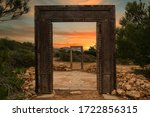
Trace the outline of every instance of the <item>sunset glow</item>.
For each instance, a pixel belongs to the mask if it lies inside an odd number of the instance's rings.
[[[127,2],[131,2],[131,0],[30,0],[29,7],[30,5],[30,12],[20,17],[16,20],[13,20],[4,22],[0,22],[0,38],[6,38],[14,40],[21,42],[30,42],[34,43],[34,6],[37,5],[115,5],[116,9],[116,27],[120,27],[119,21],[125,14],[125,4],[126,6]],[[61,23],[57,24],[54,23],[53,31],[54,33],[54,46],[56,47],[60,47],[76,45],[83,45],[86,49],[90,46],[95,44],[96,36],[96,28],[95,24],[89,23],[84,25],[78,24],[73,24],[69,25]],[[142,2],[149,2],[149,0],[142,0]]]
[[[85,5],[96,5],[103,2],[103,0],[62,0],[63,2],[67,2],[71,4]]]
[[[87,23],[79,22],[81,23],[77,22],[79,23],[60,23],[54,24],[54,28],[56,28],[54,31],[53,37],[54,43],[53,42],[54,48],[58,48],[74,46],[83,46],[84,49],[88,49],[91,45],[92,46],[96,44],[96,23]],[[59,32],[57,29],[58,28],[59,28]],[[89,24],[91,25],[89,28]],[[76,25],[76,27],[73,26]],[[64,27],[65,24],[65,29]]]

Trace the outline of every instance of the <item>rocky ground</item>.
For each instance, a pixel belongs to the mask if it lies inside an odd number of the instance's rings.
[[[117,89],[112,92],[113,95],[119,95],[128,99],[150,99],[150,82],[142,75],[137,75],[133,73],[134,67],[131,67],[131,69],[127,71],[125,68],[121,70],[119,69],[117,69]]]
[[[117,86],[116,90],[112,91],[111,95],[117,95],[122,97],[126,99],[150,99],[150,82],[142,75],[137,75],[133,73],[134,69],[139,69],[139,67],[134,65],[122,66],[124,65],[117,65],[117,77],[116,75],[117,79]],[[96,65],[93,65],[89,66],[89,68],[84,71],[95,73],[96,73]]]
[[[25,96],[27,99],[33,97],[37,96],[36,95],[35,90],[35,72],[34,67],[29,67],[31,68],[27,69],[25,74],[21,76],[23,77],[21,77],[24,81],[24,85],[23,83],[22,89],[25,94]]]
[[[111,97],[111,95],[120,97],[121,97],[120,99],[150,99],[150,82],[142,75],[137,75],[133,73],[133,70],[139,68],[138,66],[128,65],[129,66],[117,65],[117,86],[116,90],[112,91],[112,94],[108,96],[106,97]],[[32,99],[30,98],[37,99],[32,97],[36,97],[36,95],[34,91],[35,87],[35,82],[34,78],[35,76],[34,67],[30,67],[22,77],[25,81],[24,86],[23,84],[22,88],[25,94],[28,99]],[[80,91],[80,93],[78,92],[77,94],[71,94],[72,91],[66,91],[62,91],[63,93],[62,92],[57,90],[53,95],[55,95],[56,96],[52,96],[51,99],[81,99],[106,99],[102,97],[98,97],[96,94],[98,93],[93,93],[91,96],[91,93],[84,92]],[[58,65],[54,67],[54,70],[61,71],[71,71],[71,69],[66,65],[62,64],[61,63],[59,67]],[[96,67],[94,63],[93,65],[89,65],[85,70],[85,72],[96,73]],[[83,93],[84,93],[86,98],[83,98],[83,94],[81,95],[78,94]],[[90,98],[88,98],[88,94],[90,94],[89,97]],[[66,98],[69,97],[71,98]],[[73,95],[73,97],[71,96]],[[118,99],[120,98],[116,98]]]

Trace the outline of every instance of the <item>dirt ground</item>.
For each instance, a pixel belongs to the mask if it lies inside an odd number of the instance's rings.
[[[84,72],[82,71],[54,71],[54,90],[53,94],[42,95],[35,98],[33,99],[43,99],[58,100],[56,99],[63,100],[91,100],[89,99],[98,100],[102,100],[104,99],[103,96],[98,94],[97,89],[97,85],[96,74]]]
[[[54,90],[53,94],[49,94],[41,95],[38,96],[33,98],[35,100],[104,100],[104,98],[101,94],[100,96],[97,91],[83,91],[82,89],[82,91],[66,90]]]
[[[68,72],[64,71],[54,71],[54,89],[57,89],[61,90],[59,89],[68,90],[96,90],[97,88],[97,83],[96,74],[84,72],[82,71],[66,71]]]
[[[38,100],[113,100],[140,99],[150,99],[146,97],[143,96],[148,96],[149,88],[150,84],[149,83],[142,75],[139,75],[133,74],[133,70],[136,69],[140,69],[140,67],[135,65],[118,65],[116,66],[117,76],[117,80],[118,82],[117,87],[120,89],[117,89],[117,95],[116,93],[112,95],[108,94],[104,94],[100,95],[97,91],[97,77],[95,72],[89,73],[85,70],[91,65],[97,64],[95,63],[84,63],[84,70],[81,70],[81,63],[77,62],[73,62],[73,70],[71,71],[53,71],[54,75],[53,81],[54,89],[52,94],[48,94],[40,95],[34,97],[31,99]],[[55,61],[54,65],[65,65],[70,66],[70,62],[59,62]],[[132,82],[135,78],[135,81],[132,85]],[[33,70],[29,71],[32,72],[28,74],[32,74]]]
[[[41,95],[38,96],[33,98],[35,100],[105,100],[110,99],[108,100],[124,99],[116,96],[104,95],[100,95],[97,91],[97,79],[96,74],[92,73],[88,73],[83,71],[84,70],[80,70],[81,67],[79,66],[82,65],[78,62],[74,62],[73,65],[73,71],[54,71],[54,82],[53,80],[54,89],[53,94],[49,94]],[[84,63],[84,69],[85,69],[89,66],[94,64],[92,63]],[[68,66],[71,64],[68,62],[61,62],[61,64],[64,64]],[[55,62],[55,64],[60,64],[59,62]]]

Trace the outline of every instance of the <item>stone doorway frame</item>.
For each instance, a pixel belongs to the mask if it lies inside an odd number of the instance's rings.
[[[53,93],[53,27],[52,23],[55,22],[96,22],[96,33],[97,61],[97,90],[100,94],[105,93],[109,93],[114,89],[116,88],[116,74],[115,53],[115,6],[113,5],[59,5],[61,6],[58,5],[54,6],[35,6],[35,57],[36,61],[35,66],[35,71],[36,87],[35,89],[37,94],[44,94]]]
[[[72,65],[73,59],[73,55],[72,51],[73,53],[72,48],[80,48],[81,52],[81,58],[80,56],[81,60],[81,70],[83,70],[83,46],[70,46],[70,68],[73,69],[73,63]]]

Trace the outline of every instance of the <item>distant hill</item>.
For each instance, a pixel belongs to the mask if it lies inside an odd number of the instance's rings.
[[[65,49],[63,50],[69,51],[70,49],[70,47],[64,47],[60,48],[56,48],[52,49],[55,51],[53,52],[57,52],[61,49]],[[79,48],[72,48],[73,51],[81,51],[81,49]]]

